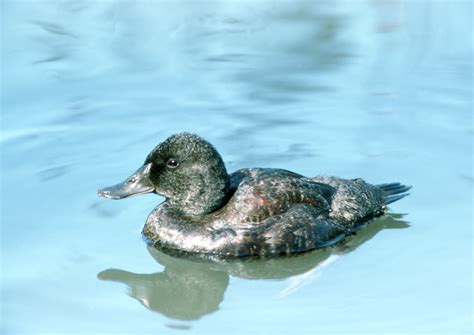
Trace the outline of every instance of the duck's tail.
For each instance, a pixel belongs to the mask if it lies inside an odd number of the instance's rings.
[[[375,185],[379,188],[384,192],[385,196],[385,204],[389,204],[399,200],[403,198],[408,195],[410,194],[406,192],[411,189],[411,186],[401,185],[403,184],[397,183],[387,183],[383,184]]]

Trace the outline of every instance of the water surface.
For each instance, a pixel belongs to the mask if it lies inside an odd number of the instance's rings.
[[[152,1],[6,1],[1,4],[2,39],[1,172],[1,331],[6,334],[146,334],[150,333],[237,334],[350,334],[463,334],[472,332],[472,147],[473,139],[472,4],[468,1],[294,1],[290,2]],[[122,180],[140,166],[149,151],[167,136],[180,130],[198,133],[218,147],[230,172],[242,167],[280,167],[310,176],[321,174],[352,178],[361,177],[372,183],[399,181],[413,186],[412,195],[390,206],[393,214],[374,222],[340,248],[313,252],[302,256],[261,262],[237,262],[217,265],[169,257],[146,247],[139,234],[148,213],[163,199],[153,194],[115,202],[97,198],[96,189]]]

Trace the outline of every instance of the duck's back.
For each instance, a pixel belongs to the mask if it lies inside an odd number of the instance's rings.
[[[362,178],[350,179],[345,179],[334,177],[319,176],[311,179],[316,182],[332,186],[335,190],[331,199],[331,208],[330,219],[343,226],[350,232],[360,229],[361,226],[374,218],[384,214],[387,205],[400,199],[408,195],[407,191],[412,187],[403,185],[399,183],[389,183],[377,185],[373,185],[366,182]]]
[[[331,209],[330,218],[347,229],[352,230],[356,229],[361,224],[375,217],[382,215],[384,211],[386,203],[386,196],[381,188],[370,184],[359,178],[355,179],[344,179],[333,177],[327,177],[319,176],[311,179],[314,181],[332,186],[335,190],[331,202]]]
[[[327,218],[334,220],[336,224],[343,226],[347,229],[354,229],[357,225],[383,213],[387,201],[386,194],[381,187],[369,184],[362,179],[345,179],[333,177],[325,177],[321,176],[310,178],[285,170],[253,168],[239,170],[231,175],[231,186],[235,191],[234,196],[230,199],[228,207],[234,208],[245,217],[240,217],[241,222],[260,222],[272,216],[284,213],[296,204],[306,204],[321,212],[327,214]]]
[[[222,215],[227,217],[229,221],[234,221],[236,224],[250,222],[258,224],[269,218],[283,213],[287,211],[293,206],[297,204],[307,204],[321,211],[329,211],[330,205],[330,200],[334,192],[334,188],[328,185],[315,182],[303,176],[286,170],[276,169],[270,169],[254,168],[238,170],[230,176],[232,196],[223,211]],[[234,213],[229,215],[229,210]]]

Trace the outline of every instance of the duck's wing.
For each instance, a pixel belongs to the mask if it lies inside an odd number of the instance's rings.
[[[299,175],[291,173],[280,173],[281,170],[270,170],[270,173],[262,173],[258,176],[243,178],[226,206],[225,215],[232,217],[235,224],[242,224],[249,223],[255,226],[272,217],[286,212],[296,204],[306,204],[324,212],[329,215],[331,197],[333,196],[334,188],[328,185],[315,182],[309,179]]]
[[[309,204],[304,204],[300,203],[292,206],[283,213],[272,216],[258,223],[242,223],[234,226],[232,229],[235,235],[235,239],[228,239],[229,243],[223,247],[224,252],[229,255],[244,256],[257,256],[264,257],[298,253],[329,246],[341,241],[345,237],[347,232],[339,225],[327,217],[323,210],[319,210]]]

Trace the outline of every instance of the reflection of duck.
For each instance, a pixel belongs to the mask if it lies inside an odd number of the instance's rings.
[[[156,311],[170,318],[184,320],[192,320],[217,310],[222,299],[229,282],[229,275],[250,279],[282,279],[306,273],[321,264],[333,254],[344,254],[352,251],[383,229],[396,229],[408,227],[406,222],[397,219],[401,216],[392,214],[376,220],[340,245],[289,257],[274,258],[263,260],[259,259],[237,260],[220,260],[216,262],[205,262],[200,258],[196,261],[186,258],[177,258],[166,254],[152,247],[147,247],[150,254],[161,264],[166,267],[164,272],[149,274],[138,274],[116,269],[108,269],[98,274],[99,279],[124,283],[130,288],[130,294],[151,310]]]
[[[286,170],[253,168],[239,170],[229,176],[221,157],[214,147],[197,135],[182,133],[170,137],[154,149],[148,156],[143,166],[123,183],[99,191],[100,195],[117,200],[131,195],[153,192],[163,195],[168,199],[155,208],[148,218],[143,231],[145,237],[157,247],[192,253],[211,254],[221,256],[262,256],[297,253],[327,246],[337,242],[356,231],[367,221],[384,214],[386,205],[404,197],[409,187],[394,183],[375,186],[358,179],[349,180],[332,177],[322,177],[308,178]]]
[[[129,286],[130,290],[130,295],[138,300],[146,307],[151,310],[157,311],[170,318],[184,320],[192,320],[217,310],[228,284],[229,280],[228,274],[223,271],[214,271],[202,266],[193,265],[191,261],[187,266],[180,265],[176,266],[166,267],[164,272],[149,274],[137,274],[126,271],[115,269],[108,269],[98,274],[99,279],[121,282]]]

